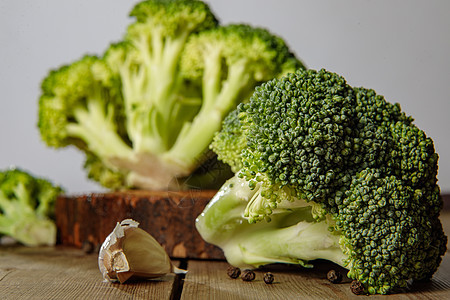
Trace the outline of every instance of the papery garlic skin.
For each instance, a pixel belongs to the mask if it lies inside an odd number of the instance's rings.
[[[117,253],[121,253],[121,246],[119,246],[119,239],[124,238],[125,234],[124,231],[124,227],[138,227],[139,223],[131,219],[127,219],[117,223],[114,229],[107,237],[100,248],[98,260],[98,265],[101,272],[105,281],[109,281],[113,282],[118,281],[115,275],[116,263],[114,263],[114,259],[117,255]],[[116,271],[129,271],[128,262],[125,265]],[[126,262],[126,258],[121,260]]]
[[[168,273],[182,271],[174,267],[171,262],[169,257],[163,247],[149,234],[138,227],[139,223],[130,219],[126,219],[116,225],[113,231],[105,240],[99,252],[98,265],[105,281],[109,281],[114,282],[118,281],[122,283],[131,278],[153,278],[160,277]]]

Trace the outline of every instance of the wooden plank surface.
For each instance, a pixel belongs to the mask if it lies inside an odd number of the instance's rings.
[[[259,299],[359,299],[367,297],[353,295],[349,289],[349,279],[340,284],[331,284],[326,279],[326,273],[337,265],[326,262],[317,262],[315,269],[304,269],[300,267],[275,265],[257,271],[256,281],[244,282],[240,279],[230,279],[226,273],[228,265],[225,261],[189,260],[181,262],[189,271],[184,279],[171,274],[157,280],[136,282],[125,284],[114,284],[103,281],[97,266],[97,254],[86,254],[80,249],[63,247],[47,248],[28,248],[20,246],[8,247],[0,246],[0,299],[159,299]],[[438,271],[430,282],[414,284],[408,293],[385,296],[371,296],[367,299],[450,299],[450,257],[447,252]],[[268,270],[276,276],[273,284],[267,286],[262,280],[262,276]],[[441,218],[446,232],[450,234],[450,212],[446,211]]]
[[[104,282],[97,266],[97,255],[85,255],[81,250],[62,248],[48,248],[2,247],[0,251],[0,299],[120,299],[170,299],[175,275],[168,275],[157,280],[136,282],[124,285],[114,283]]]
[[[343,299],[360,299],[365,297],[354,295],[350,290],[350,280],[346,277],[341,284],[332,284],[326,278],[327,271],[340,268],[336,265],[326,262],[317,262],[313,270],[304,269],[300,267],[286,266],[272,266],[256,271],[256,279],[251,282],[245,282],[240,279],[232,279],[227,276],[226,271],[228,265],[224,262],[189,261],[189,272],[186,276],[181,299],[228,299],[232,300],[249,299],[277,299],[281,300],[290,299]],[[431,282],[415,284],[408,293],[385,296],[378,295],[370,296],[370,300],[381,299],[399,300],[408,299],[450,299],[450,259],[448,255]],[[263,274],[268,271],[274,274],[275,282],[269,285],[263,282]]]

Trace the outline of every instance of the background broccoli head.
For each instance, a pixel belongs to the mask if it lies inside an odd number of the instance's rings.
[[[435,152],[432,140],[413,123],[413,119],[402,112],[399,105],[390,103],[370,89],[350,87],[342,76],[324,70],[307,70],[289,74],[279,79],[272,80],[257,87],[249,102],[242,105],[224,121],[224,127],[215,137],[211,147],[218,153],[218,157],[231,165],[237,176],[244,179],[250,189],[257,190],[257,196],[246,197],[245,217],[251,222],[266,222],[272,215],[276,216],[280,209],[290,209],[310,203],[312,216],[318,221],[333,219],[329,226],[340,236],[341,251],[348,257],[341,264],[349,268],[349,276],[362,282],[368,293],[387,293],[406,286],[407,280],[429,278],[436,270],[446,249],[447,238],[443,232],[439,217],[442,201],[436,179],[438,156]],[[291,200],[292,206],[286,205],[286,200]]]
[[[50,147],[62,147],[74,145],[86,152],[87,159],[85,165],[89,177],[110,188],[175,189],[187,187],[174,184],[178,179],[195,176],[212,166],[209,162],[212,154],[208,147],[226,115],[240,103],[246,101],[255,86],[265,81],[303,67],[281,38],[264,29],[243,25],[220,26],[215,16],[204,2],[179,0],[166,1],[149,0],[138,3],[129,14],[136,19],[127,29],[122,41],[111,44],[102,56],[87,56],[71,64],[50,72],[43,82],[39,108],[39,127],[42,138]]]
[[[53,221],[54,217],[56,200],[57,196],[63,192],[62,188],[53,184],[49,181],[43,178],[39,178],[34,176],[29,173],[19,169],[9,169],[0,171],[0,234],[7,235],[28,246],[49,245],[54,245],[56,241],[56,226]]]

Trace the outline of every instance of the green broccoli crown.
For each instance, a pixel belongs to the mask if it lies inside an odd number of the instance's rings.
[[[113,101],[118,92],[114,87],[110,79],[111,75],[107,72],[101,76],[96,75],[95,69],[101,69],[101,63],[99,57],[88,55],[69,65],[65,65],[56,70],[52,70],[43,81],[41,87],[42,93],[39,101],[39,116],[38,125],[42,138],[49,146],[56,147],[63,147],[73,143],[83,148],[85,142],[74,132],[70,131],[75,128],[70,126],[83,118],[81,111],[90,109],[95,101],[98,109],[102,110],[112,118],[120,112],[120,101]]]
[[[347,260],[349,272],[348,277],[359,280],[365,287],[367,292],[372,294],[377,293],[384,294],[397,291],[406,288],[408,279],[422,280],[431,278],[441,262],[441,257],[446,251],[447,238],[444,233],[436,211],[441,207],[442,203],[437,185],[432,190],[427,186],[417,189],[409,185],[394,175],[383,177],[377,169],[366,169],[353,178],[349,188],[339,200],[339,212],[336,216],[336,226],[342,229],[341,245],[348,256]]]
[[[62,188],[53,184],[46,179],[36,177],[25,171],[13,168],[11,169],[0,171],[0,234],[6,234],[27,245],[33,246],[45,244],[54,245],[56,238],[56,227],[52,220],[54,216],[55,205],[57,196],[63,192]]]
[[[182,32],[198,32],[216,26],[218,22],[208,5],[201,1],[193,0],[149,0],[138,3],[130,12],[130,16],[135,17],[137,22],[131,25],[131,29],[135,26],[140,26],[146,23],[153,31],[156,27],[160,30],[159,34],[166,36],[176,36]]]
[[[231,111],[224,120],[220,131],[216,133],[210,146],[213,151],[217,153],[218,159],[229,165],[232,171],[236,173],[243,168],[241,154],[247,145],[245,123],[244,125],[245,118],[240,121],[238,109]]]
[[[215,133],[220,130],[222,121],[239,103],[247,101],[256,86],[272,78],[281,76],[298,68],[303,68],[302,64],[293,54],[283,40],[264,29],[243,24],[226,25],[192,35],[188,41],[181,60],[181,72],[183,76],[201,91],[202,105],[197,116],[189,127],[189,131],[186,138],[175,145],[178,152],[182,149],[191,148],[196,149],[198,145],[192,135],[201,131],[204,136],[208,137],[208,143],[201,146],[207,148],[213,139]]]
[[[225,76],[232,71],[228,69],[235,65],[242,65],[246,72],[253,82],[263,82],[279,76],[289,72],[293,72],[300,68],[304,68],[303,64],[298,60],[290,50],[283,39],[271,33],[267,30],[263,28],[255,27],[245,24],[232,24],[230,25],[217,27],[210,30],[204,31],[198,35],[192,36],[186,47],[181,66],[183,72],[187,77],[195,80],[201,79],[209,64],[213,63],[222,68],[221,76]]]
[[[300,70],[294,74],[270,81],[257,88],[248,103],[239,105],[236,113],[230,116],[239,120],[227,120],[221,133],[216,136],[214,150],[218,152],[219,158],[232,156],[232,163],[240,157],[242,168],[238,174],[249,182],[250,188],[260,188],[260,197],[247,205],[246,215],[251,222],[267,218],[282,200],[304,199],[308,202],[319,204],[323,210],[322,215],[329,213],[336,221],[336,229],[342,231],[341,245],[348,258],[349,276],[362,282],[369,293],[387,293],[406,286],[407,280],[428,278],[435,272],[446,249],[446,238],[438,218],[442,203],[436,177],[438,156],[435,152],[432,140],[413,124],[413,120],[402,112],[399,105],[390,103],[370,89],[350,87],[342,76],[324,70]],[[220,152],[232,149],[227,143],[242,144],[243,138],[246,143],[244,147],[237,147],[233,155]],[[240,133],[237,127],[244,124]]]

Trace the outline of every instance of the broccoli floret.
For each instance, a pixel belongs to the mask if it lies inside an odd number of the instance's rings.
[[[112,74],[106,77],[105,70],[109,70],[97,56],[88,55],[73,63],[51,71],[42,83],[42,92],[39,102],[39,116],[38,125],[42,138],[48,145],[56,148],[74,145],[86,152],[88,157],[86,164],[90,173],[98,168],[90,165],[90,161],[101,161],[103,168],[109,172],[119,172],[112,160],[122,157],[130,157],[133,152],[131,148],[126,142],[124,131],[123,106],[120,100],[120,92],[111,78]],[[123,175],[119,181],[114,183],[121,187],[126,183]],[[99,181],[104,185],[105,181]],[[93,159],[95,157],[102,159]]]
[[[187,44],[181,62],[181,73],[201,90],[201,108],[193,120],[184,124],[180,135],[173,146],[167,154],[167,159],[174,161],[181,165],[189,165],[198,160],[199,153],[207,149],[215,133],[220,130],[222,122],[226,115],[240,103],[246,101],[256,86],[274,77],[280,76],[303,67],[302,63],[292,54],[283,40],[264,29],[242,24],[233,24],[202,32],[190,39]],[[199,134],[204,139],[199,139]]]
[[[219,130],[224,117],[240,103],[247,101],[255,86],[265,81],[302,67],[301,63],[291,52],[282,39],[273,35],[266,30],[245,25],[219,26],[217,19],[204,2],[181,0],[149,0],[138,3],[129,14],[136,19],[128,28],[122,41],[111,44],[102,56],[87,56],[78,61],[51,72],[42,84],[39,125],[42,138],[49,146],[58,147],[74,145],[86,152],[87,159],[85,165],[89,177],[110,188],[173,189],[186,188],[175,183],[199,174],[198,169],[204,170],[212,154],[209,146],[215,132]]]
[[[197,228],[205,240],[222,247],[228,260],[237,265],[257,266],[273,262],[286,262],[306,264],[312,259],[327,259],[347,268],[349,277],[362,283],[367,293],[387,294],[407,287],[407,281],[429,279],[437,269],[446,250],[447,238],[444,233],[439,218],[442,202],[437,182],[438,158],[431,139],[413,123],[413,119],[402,112],[399,105],[390,103],[370,89],[350,87],[343,77],[325,70],[300,70],[281,78],[272,80],[257,87],[249,102],[241,105],[224,122],[222,131],[215,136],[212,146],[218,157],[231,165],[236,174],[234,179],[226,184],[197,220]],[[304,212],[307,207],[309,214],[298,214],[298,209]],[[223,230],[225,237],[221,240]]]
[[[11,237],[27,246],[54,245],[56,241],[56,226],[53,220],[54,216],[55,204],[57,196],[63,192],[62,188],[54,185],[49,181],[45,179],[36,177],[25,171],[18,169],[9,169],[0,171],[0,233]]]

